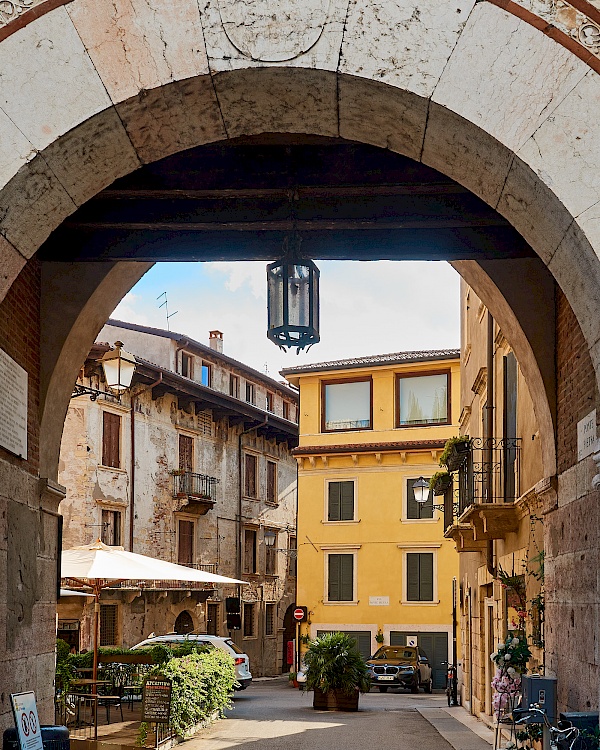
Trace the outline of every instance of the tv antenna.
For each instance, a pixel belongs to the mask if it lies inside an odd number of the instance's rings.
[[[160,308],[165,307],[166,321],[167,330],[170,331],[170,318],[178,313],[178,311],[169,314],[167,293],[166,291],[159,295],[156,299],[158,300],[164,296],[164,301],[158,306],[160,310]]]

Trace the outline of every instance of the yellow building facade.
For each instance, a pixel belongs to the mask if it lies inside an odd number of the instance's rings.
[[[446,678],[442,662],[452,658],[453,579],[458,576],[458,556],[453,542],[444,538],[443,512],[432,507],[443,499],[431,495],[424,506],[415,502],[412,486],[421,477],[428,479],[439,469],[438,460],[447,439],[458,432],[460,397],[459,351],[451,350],[428,352],[407,352],[286,369],[282,374],[300,390],[300,441],[295,453],[298,463],[298,545],[297,604],[308,608],[308,621],[301,624],[301,635],[313,638],[325,631],[339,630],[352,633],[363,656],[372,655],[381,643],[394,645],[417,644],[426,652],[434,668],[434,686],[442,687]]]

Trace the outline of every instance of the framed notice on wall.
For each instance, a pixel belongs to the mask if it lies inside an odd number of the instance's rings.
[[[0,446],[23,459],[27,459],[27,412],[28,390],[28,373],[5,352],[0,349],[0,382],[2,386],[0,390]]]

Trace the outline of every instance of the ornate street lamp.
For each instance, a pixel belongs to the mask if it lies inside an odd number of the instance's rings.
[[[106,352],[99,361],[103,369],[105,382],[109,391],[103,391],[75,383],[73,390],[72,397],[88,395],[92,401],[96,401],[99,396],[110,397],[120,400],[121,394],[130,388],[137,362],[134,355],[124,351],[122,342],[116,341],[113,349]]]
[[[266,546],[270,548],[274,547],[276,539],[276,533],[270,529],[264,531],[264,539]]]
[[[267,266],[268,322],[267,337],[282,349],[296,347],[298,353],[303,349],[319,342],[319,270],[312,261],[301,257],[299,252],[300,240],[295,234],[290,241],[284,239],[284,254],[281,259]]]
[[[100,361],[103,368],[106,384],[109,389],[120,393],[130,388],[137,362],[134,355],[123,350],[123,342],[116,341],[114,345],[115,348],[106,352]]]
[[[415,501],[422,507],[427,503],[430,493],[429,482],[421,476],[412,486]],[[431,507],[435,510],[444,510],[444,506],[432,504]]]

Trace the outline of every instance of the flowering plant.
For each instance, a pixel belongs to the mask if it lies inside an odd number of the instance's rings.
[[[512,709],[516,696],[520,693],[521,681],[521,676],[514,668],[510,667],[505,671],[498,668],[494,677],[491,683],[494,693],[492,701],[494,712],[499,715],[504,711]]]
[[[495,663],[502,674],[505,674],[511,678],[526,671],[526,664],[531,655],[531,652],[525,637],[520,638],[509,635],[504,643],[498,644],[497,651],[492,654],[490,658]]]

